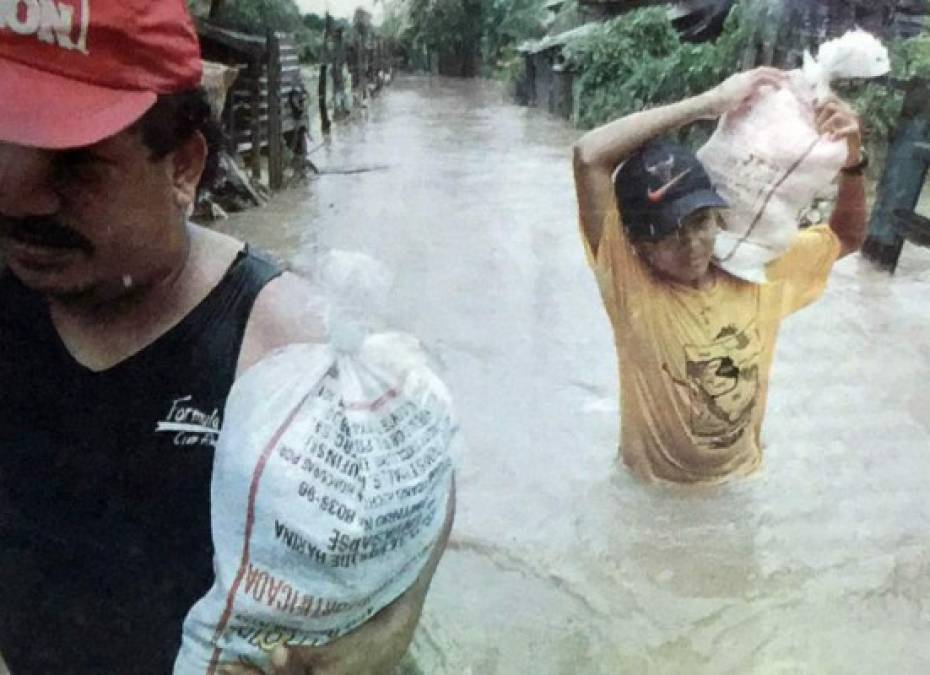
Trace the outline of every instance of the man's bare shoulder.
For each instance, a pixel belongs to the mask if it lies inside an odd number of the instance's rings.
[[[210,280],[222,278],[237,255],[244,246],[243,242],[229,235],[192,223],[188,227],[191,243],[191,253],[194,257],[195,266],[200,276]]]
[[[326,333],[322,309],[321,293],[311,282],[290,272],[286,272],[267,284],[256,298],[243,340],[237,371],[241,373],[273,350],[294,343],[323,341]]]

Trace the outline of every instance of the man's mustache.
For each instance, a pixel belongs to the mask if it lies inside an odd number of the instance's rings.
[[[0,236],[8,237],[23,243],[51,248],[68,249],[77,249],[89,254],[93,252],[93,246],[90,241],[81,234],[52,218],[44,217],[31,217],[23,219],[0,218]]]

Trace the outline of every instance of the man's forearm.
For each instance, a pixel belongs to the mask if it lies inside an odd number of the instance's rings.
[[[372,619],[370,628],[373,634],[369,638],[376,638],[379,633],[385,640],[384,648],[370,666],[372,675],[380,675],[389,673],[391,668],[397,664],[409,647],[420,618],[426,595],[438,565],[448,543],[454,518],[455,506],[455,489],[454,483],[448,500],[446,517],[443,530],[431,554],[430,558],[413,587],[409,589],[396,601],[384,609],[382,613]]]
[[[842,243],[841,257],[859,249],[865,240],[867,231],[867,208],[865,194],[865,181],[863,175],[848,175],[840,172],[839,184],[835,206],[829,221],[830,226]]]
[[[455,488],[453,483],[447,504],[446,518],[439,538],[434,546],[429,559],[414,585],[396,600],[349,634],[321,647],[293,647],[285,665],[274,672],[289,675],[311,671],[316,675],[390,675],[407,650],[412,640],[432,578],[448,542],[454,518],[455,502]],[[243,673],[247,671],[240,670],[231,672]]]
[[[576,163],[604,168],[612,172],[623,160],[638,148],[652,139],[701,119],[715,118],[716,114],[711,96],[705,93],[668,105],[634,113],[599,127],[583,135],[574,146]]]

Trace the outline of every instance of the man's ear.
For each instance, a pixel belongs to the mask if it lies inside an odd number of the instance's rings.
[[[201,132],[197,131],[172,152],[170,164],[172,188],[177,206],[186,212],[195,203],[198,184],[205,167],[208,150],[206,139]]]

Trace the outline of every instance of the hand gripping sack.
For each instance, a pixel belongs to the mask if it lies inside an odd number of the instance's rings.
[[[817,132],[815,124],[815,104],[830,94],[829,82],[839,77],[874,77],[888,72],[888,53],[876,39],[864,31],[856,30],[821,45],[816,61],[806,53],[804,67],[790,72],[787,85],[779,89],[763,88],[748,107],[727,113],[721,119],[713,135],[697,154],[719,193],[730,205],[725,228],[717,237],[714,255],[717,264],[735,276],[757,283],[765,282],[765,265],[786,251],[797,234],[801,215],[817,195],[827,189],[845,162],[847,150],[845,140],[833,141]]]
[[[447,389],[429,368],[415,338],[398,334],[367,335],[366,310],[374,302],[371,291],[385,286],[368,262],[353,254],[336,254],[325,262],[327,283],[339,297],[330,307],[330,343],[289,345],[251,368],[235,384],[228,399],[224,425],[216,450],[212,488],[212,535],[215,551],[215,584],[193,608],[184,622],[182,646],[173,671],[177,675],[215,673],[220,664],[243,663],[267,672],[271,651],[279,644],[305,646],[322,645],[356,628],[411,587],[426,563],[445,523],[454,459],[461,441]]]

